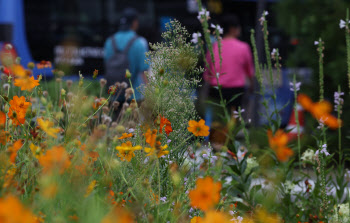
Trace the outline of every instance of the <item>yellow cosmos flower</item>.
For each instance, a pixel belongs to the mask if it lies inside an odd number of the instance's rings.
[[[168,152],[170,151],[166,150],[168,146],[169,145],[165,145],[163,146],[158,146],[151,148],[145,148],[145,152],[147,153],[147,156],[152,156],[150,155],[156,154],[158,158],[159,158],[170,153]]]
[[[40,147],[35,145],[32,143],[30,144],[30,148],[34,157],[37,159],[40,159],[38,158],[42,155],[42,151]]]
[[[45,132],[46,132],[46,134],[54,138],[57,138],[57,133],[61,132],[59,128],[53,128],[54,123],[48,120],[46,121],[40,118],[38,118],[38,124],[41,129]]]
[[[132,146],[132,143],[129,141],[125,142],[127,143],[122,143],[122,145],[116,147],[116,150],[118,150],[119,154],[116,155],[121,158],[122,161],[126,160],[126,161],[130,162],[133,157],[135,156],[134,151],[136,150],[140,150],[143,148],[140,146]]]
[[[87,186],[86,192],[84,196],[84,197],[88,197],[91,193],[95,187],[97,182],[98,181],[95,180],[91,181],[91,182],[88,187]]]

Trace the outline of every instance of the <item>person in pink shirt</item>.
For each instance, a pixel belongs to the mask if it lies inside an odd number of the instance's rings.
[[[219,92],[217,87],[219,83],[222,87],[222,94],[227,103],[237,94],[242,94],[227,105],[231,115],[233,111],[237,109],[241,104],[242,97],[245,90],[246,83],[246,79],[249,79],[250,83],[250,91],[252,91],[253,84],[254,68],[252,55],[250,47],[248,44],[238,39],[241,33],[241,29],[237,17],[233,15],[228,15],[223,17],[222,22],[223,29],[222,50],[222,65],[220,68],[220,62],[219,51],[217,42],[213,44],[213,49],[215,61],[215,65],[211,61],[209,50],[207,53],[206,58],[209,65],[209,69],[207,68],[204,74],[204,79],[210,86],[209,97],[216,101],[220,100]]]

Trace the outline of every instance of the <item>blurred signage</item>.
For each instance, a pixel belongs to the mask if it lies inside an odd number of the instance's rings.
[[[74,66],[82,66],[85,64],[85,60],[88,59],[103,59],[103,55],[104,55],[102,47],[84,46],[82,47],[74,46],[57,45],[54,49],[54,63],[57,64],[62,64]]]

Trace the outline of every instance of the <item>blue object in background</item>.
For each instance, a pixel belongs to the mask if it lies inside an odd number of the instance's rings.
[[[293,110],[294,98],[294,93],[290,90],[288,74],[287,70],[282,70],[282,74],[280,78],[282,78],[282,82],[281,86],[275,89],[277,97],[276,98],[276,108],[280,111],[279,113],[281,120],[281,127],[283,127],[287,126],[290,118],[290,116]],[[267,113],[268,115],[272,114],[273,110],[275,109],[272,97],[273,92],[269,89],[266,89],[266,94],[265,92],[264,98],[260,98],[261,103],[259,103],[260,107],[258,109],[260,113],[265,114],[266,114],[266,112],[264,107],[261,102],[265,99],[268,103],[268,109]],[[266,117],[260,115],[259,118],[259,124],[261,125],[268,124],[267,121]],[[276,119],[275,115],[272,119]]]
[[[166,31],[166,24],[170,22],[170,21],[174,19],[174,17],[168,16],[163,16],[161,17],[160,18],[160,32],[162,33]]]
[[[13,45],[18,55],[21,59],[21,64],[25,67],[30,62],[34,62],[29,49],[26,37],[25,26],[25,18],[23,6],[23,0],[0,0],[0,32],[0,36],[8,36],[12,39],[6,40]],[[42,74],[48,77],[53,77],[52,68],[47,68],[41,69],[33,68],[33,74],[36,79],[36,75]],[[8,42],[1,42],[5,40],[0,39],[0,46]],[[1,33],[2,32],[7,32],[12,30],[12,33]],[[4,27],[11,27],[5,30]]]

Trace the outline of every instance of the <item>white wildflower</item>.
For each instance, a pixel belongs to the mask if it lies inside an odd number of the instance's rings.
[[[314,45],[318,45],[319,43],[319,41],[314,41]]]
[[[286,194],[290,194],[293,190],[295,186],[296,185],[292,182],[287,180],[284,184],[283,187],[284,187],[284,191]]]
[[[209,18],[210,14],[211,13],[204,8],[202,8],[201,12],[200,10],[197,17],[199,21],[200,20],[201,20],[204,15],[206,17],[204,18]]]
[[[290,90],[294,92],[295,90],[296,92],[300,90],[301,82],[296,82],[294,86],[294,82],[290,82],[289,84],[290,86]]]
[[[327,150],[327,144],[323,144],[322,147],[323,148],[319,151],[318,149],[315,154],[316,155],[320,154],[318,153],[322,153],[326,156],[329,156],[330,155],[328,151]]]
[[[346,22],[345,21],[341,19],[339,23],[339,25],[340,29],[341,29],[345,28],[346,24]]]
[[[334,95],[334,105],[335,103],[334,107],[336,112],[338,110],[338,106],[343,104],[344,102],[344,100],[340,97],[344,95],[344,92],[335,92]]]
[[[201,37],[202,36],[201,33],[197,32],[199,33],[194,33],[192,34],[192,38],[191,42],[194,42],[192,43],[197,44]]]
[[[235,119],[239,118],[239,112],[237,111],[233,111],[233,114],[234,118],[237,118]],[[241,109],[240,113],[241,112],[242,114],[245,110],[246,109]]]
[[[211,24],[211,28],[218,30],[219,34],[223,34],[223,28],[219,25],[217,25]]]

